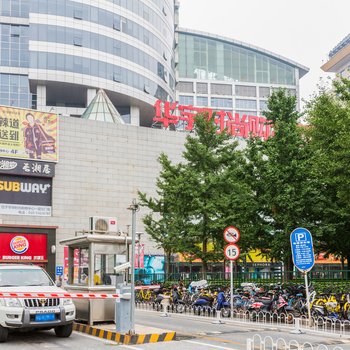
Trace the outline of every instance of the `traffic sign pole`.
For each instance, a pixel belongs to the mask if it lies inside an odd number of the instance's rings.
[[[310,300],[310,295],[309,291],[308,280],[307,271],[304,272],[305,284],[306,289],[307,307],[308,311],[309,327],[313,326],[312,325],[311,311]]]
[[[231,272],[230,281],[230,298],[231,314],[231,319],[233,316],[233,262],[234,261],[230,260],[230,274]]]

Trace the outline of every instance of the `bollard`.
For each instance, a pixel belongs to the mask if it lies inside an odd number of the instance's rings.
[[[302,334],[306,333],[302,331],[300,325],[300,318],[295,318],[294,320],[295,322],[294,326],[295,326],[294,330],[293,330],[289,333],[294,334]]]
[[[170,296],[163,296],[163,301],[162,299],[161,303],[163,307],[163,311],[165,311],[159,316],[164,317],[169,317],[168,311],[168,307],[170,307]]]
[[[221,318],[221,312],[220,310],[216,310],[216,319],[210,323],[215,324],[224,324],[226,323],[222,321]]]

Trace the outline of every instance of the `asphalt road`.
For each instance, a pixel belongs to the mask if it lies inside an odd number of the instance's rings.
[[[322,334],[304,334],[298,335],[290,334],[289,331],[280,331],[276,329],[268,327],[263,328],[252,325],[241,325],[233,324],[228,322],[224,324],[211,324],[212,320],[184,317],[180,315],[172,315],[166,318],[160,317],[159,313],[137,310],[136,315],[136,323],[164,329],[177,331],[179,340],[172,342],[126,346],[76,332],[74,332],[70,338],[64,339],[56,337],[53,331],[47,331],[23,333],[13,333],[9,335],[8,342],[0,345],[1,350],[13,349],[20,350],[56,349],[107,350],[112,348],[116,348],[122,350],[132,349],[137,350],[159,349],[174,350],[245,350],[247,338],[252,338],[256,333],[263,337],[270,336],[275,340],[279,338],[283,338],[288,342],[292,340],[296,340],[300,343],[308,342],[316,348],[320,344],[326,344],[330,350],[337,346],[345,350],[350,350],[350,339],[333,338]]]

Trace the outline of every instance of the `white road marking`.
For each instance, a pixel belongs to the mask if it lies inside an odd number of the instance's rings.
[[[231,350],[236,350],[233,348],[231,348],[219,346],[206,343],[194,341],[188,340],[183,341],[186,342],[191,343],[207,347],[218,348],[216,349]]]
[[[122,348],[132,349],[139,350],[144,350],[141,348],[128,345],[122,345],[121,344]]]

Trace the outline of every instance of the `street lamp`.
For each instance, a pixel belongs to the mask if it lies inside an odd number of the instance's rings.
[[[135,334],[135,251],[136,229],[136,214],[140,209],[136,199],[133,199],[132,203],[127,209],[132,211],[132,238],[131,261],[131,298],[130,323],[130,334]]]

